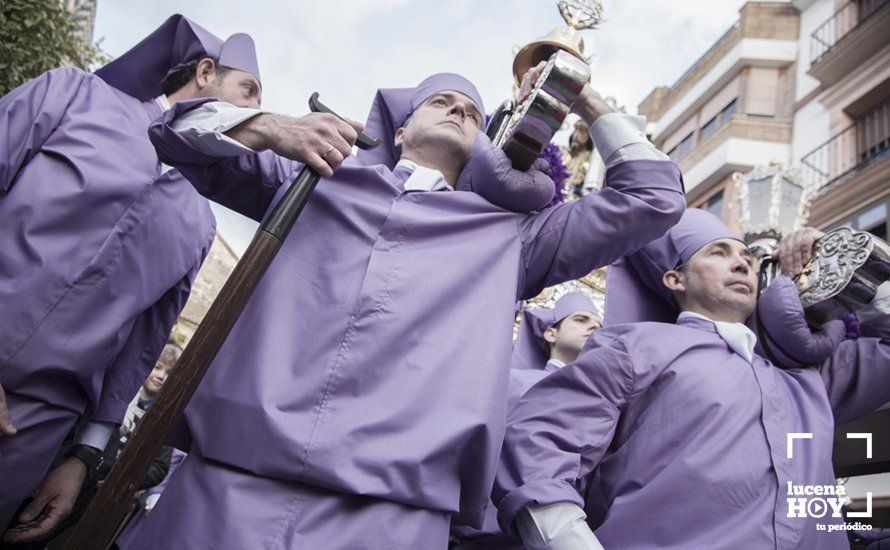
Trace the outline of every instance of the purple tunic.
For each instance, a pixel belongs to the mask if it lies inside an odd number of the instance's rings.
[[[127,524],[115,541],[120,548],[125,548],[130,545],[140,528],[145,522],[150,511],[142,507],[138,507]],[[168,473],[160,483],[146,490],[146,495],[162,495],[173,475],[187,457],[186,453],[174,448],[172,452]]]
[[[204,459],[196,452],[186,457],[155,507],[137,531],[117,541],[126,550],[190,549],[239,550],[267,549],[276,550],[447,550],[449,519],[447,513],[404,505],[392,501],[330,491],[308,484],[255,475],[240,469]]]
[[[98,421],[118,422],[156,359],[188,295],[190,285],[212,241],[216,226],[208,203],[174,170],[161,176],[161,166],[147,138],[148,124],[162,113],[155,101],[142,102],[77,69],[56,69],[43,74],[0,98],[0,281],[0,381],[4,389],[66,409]]]
[[[287,241],[257,289],[185,413],[196,450],[206,458],[271,478],[293,480],[348,494],[370,496],[457,515],[455,520],[478,525],[488,501],[504,427],[513,311],[517,300],[536,295],[543,287],[586,274],[664,233],[679,217],[685,202],[676,165],[665,161],[629,161],[609,170],[607,189],[578,201],[530,215],[507,211],[468,191],[405,192],[402,185],[408,174],[383,165],[363,166],[359,159],[348,159],[333,178],[321,181]],[[173,117],[191,106],[178,103],[151,132],[161,158],[179,168],[203,195],[259,220],[300,166],[265,152],[230,158],[209,157],[195,150],[169,126]]]
[[[478,529],[467,526],[457,526],[452,529],[452,534],[462,541],[457,550],[502,550],[511,549],[522,550],[523,546],[517,539],[503,532],[498,523],[496,506],[490,502],[485,512],[482,527]],[[547,363],[541,368],[528,368],[525,363],[518,367],[516,361],[516,350],[514,346],[513,361],[509,373],[509,382],[507,400],[507,410],[508,414],[516,405],[524,394],[535,384],[544,379],[551,373],[556,371],[559,367],[551,363]]]
[[[755,354],[752,365],[730,350],[709,321],[685,317],[677,325],[647,322],[609,327],[596,332],[577,361],[536,384],[512,411],[495,488],[501,526],[509,525],[524,506],[569,501],[587,507],[588,520],[605,548],[847,548],[845,532],[817,531],[815,523],[841,523],[843,519],[788,518],[787,485],[835,485],[831,457],[835,420],[840,425],[880,407],[890,394],[890,344],[870,338],[842,342],[820,369],[778,369]],[[797,441],[793,459],[786,458],[786,437],[789,432],[813,432],[813,440]]]
[[[49,71],[0,98],[0,363],[0,382],[10,398],[10,416],[22,432],[11,438],[0,438],[0,471],[14,473],[16,484],[0,484],[0,526],[5,524],[19,504],[44,476],[64,436],[78,418],[119,424],[128,405],[149,372],[189,294],[190,286],[214,236],[215,224],[209,205],[175,170],[161,175],[161,166],[147,138],[148,125],[162,110],[153,100],[144,103],[117,90],[99,78],[72,68]]]
[[[507,412],[512,409],[529,388],[559,368],[556,364],[548,362],[549,345],[544,339],[544,333],[547,328],[561,321],[574,312],[586,311],[596,315],[596,308],[592,301],[581,292],[571,292],[561,297],[552,308],[526,308],[522,314],[518,336],[513,348],[509,378]],[[495,506],[490,504],[486,512],[481,530],[464,527],[459,527],[454,530],[456,535],[464,541],[467,548],[521,548],[519,542],[502,532],[497,522],[497,512]]]

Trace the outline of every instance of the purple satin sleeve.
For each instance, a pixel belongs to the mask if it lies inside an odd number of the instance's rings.
[[[234,156],[221,157],[206,154],[197,150],[172,127],[172,123],[178,116],[214,99],[203,99],[178,102],[149,128],[149,136],[161,161],[178,169],[200,194],[211,200],[238,212],[257,221],[261,220],[280,186],[295,175],[301,164],[278,156],[270,151]]]
[[[776,366],[782,368],[797,368],[817,366],[830,357],[832,353],[845,338],[846,328],[842,321],[832,321],[816,331],[812,330],[807,322],[799,294],[793,281],[789,277],[781,276],[774,280],[759,298],[752,328],[757,336],[758,340],[755,352],[768,359]]]
[[[36,153],[63,118],[70,102],[79,91],[81,85],[89,76],[82,71],[72,68],[65,68],[48,71],[14,89],[0,98],[0,191],[8,191],[20,170]]]
[[[652,240],[661,236],[679,221],[686,206],[686,202],[679,168],[673,162],[656,160],[629,160],[609,169],[606,175],[606,187],[579,200],[548,208],[523,220],[520,225],[522,244],[522,265],[519,282],[520,300],[536,296],[544,287],[581,277],[596,268],[608,265],[626,255],[634,252]]]
[[[890,341],[890,315],[884,315],[880,317],[870,320],[866,322],[862,322],[857,320],[858,324],[857,328],[861,335],[866,337],[881,338]]]
[[[581,495],[584,479],[602,460],[614,436],[621,410],[631,395],[634,383],[633,367],[623,343],[614,337],[595,334],[577,361],[553,373],[533,386],[519,401],[508,417],[508,425],[493,493],[493,501],[498,505],[498,520],[503,530],[509,531],[517,513],[529,505],[546,505],[558,502],[572,502],[583,508],[584,500]]]
[[[105,372],[101,393],[97,407],[89,420],[120,424],[124,417],[127,407],[154,366],[180,313],[187,302],[192,284],[212,243],[214,232],[211,226],[210,239],[202,250],[200,258],[184,277],[147,309],[139,314],[135,320],[127,338],[115,360]]]
[[[473,147],[471,157],[458,178],[456,189],[475,192],[493,204],[512,211],[526,213],[544,208],[552,201],[555,191],[553,180],[542,170],[550,165],[542,159],[536,160],[532,168],[525,172],[514,169],[509,159],[503,150],[493,145],[490,140],[483,132],[479,132]]]
[[[890,400],[890,339],[864,337],[854,340],[848,340],[840,344],[829,359],[820,367],[837,425],[842,425],[875,411]],[[890,317],[883,317],[881,324],[885,328],[890,322]]]

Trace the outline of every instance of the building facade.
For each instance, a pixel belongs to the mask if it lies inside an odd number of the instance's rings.
[[[173,329],[170,338],[178,345],[184,348],[192,337],[215,299],[221,290],[239,260],[239,256],[218,232],[192,286],[190,296]]]
[[[709,209],[738,229],[732,173],[748,171],[755,166],[775,163],[796,168],[804,180],[819,187],[811,206],[810,225],[827,230],[844,224],[886,238],[890,190],[887,150],[890,139],[890,32],[890,8],[888,0],[796,0],[792,2],[750,2],[741,7],[739,20],[670,87],[656,87],[641,103],[638,111],[648,117],[652,141],[676,161],[683,171],[690,206]]]
[[[97,0],[61,0],[62,7],[75,18],[77,26],[77,36],[83,43],[92,45],[94,32]]]
[[[756,165],[776,162],[787,164],[791,157],[793,116],[800,15],[794,6],[785,2],[750,2],[741,9],[739,20],[671,86],[655,88],[639,105],[639,113],[647,116],[652,142],[679,164],[683,172],[689,205],[707,209],[734,224],[732,175],[736,172],[747,172]]]
[[[843,225],[871,232],[887,240],[888,210],[890,203],[890,95],[890,0],[841,1],[837,0],[798,0],[793,3],[801,12],[801,37],[798,64],[799,80],[795,97],[793,165],[798,166],[803,176],[819,185],[819,194],[812,204],[810,224],[824,230]]]

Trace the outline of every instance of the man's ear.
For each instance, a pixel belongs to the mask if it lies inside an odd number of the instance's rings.
[[[199,89],[204,89],[214,80],[216,73],[216,67],[213,59],[207,58],[203,58],[198,64],[196,68],[196,84]]]
[[[558,330],[552,326],[546,328],[543,334],[544,341],[550,344],[554,344],[556,341],[556,337]]]
[[[404,127],[401,127],[396,130],[394,140],[394,146],[398,149],[400,149],[404,140]]]
[[[682,293],[686,291],[685,278],[683,274],[676,270],[670,270],[665,273],[662,280],[664,285],[673,292],[678,292]]]

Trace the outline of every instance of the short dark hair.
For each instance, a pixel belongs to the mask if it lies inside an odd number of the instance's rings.
[[[172,368],[178,361],[182,354],[182,349],[178,345],[171,343],[167,343],[164,347],[156,362],[157,363],[164,362],[166,361]]]
[[[217,57],[207,56],[197,58],[183,65],[165,77],[161,82],[161,87],[163,95],[171,95],[180,89],[195,77],[198,64],[205,59],[211,59],[214,63],[217,77],[222,77],[232,68],[219,64]]]

